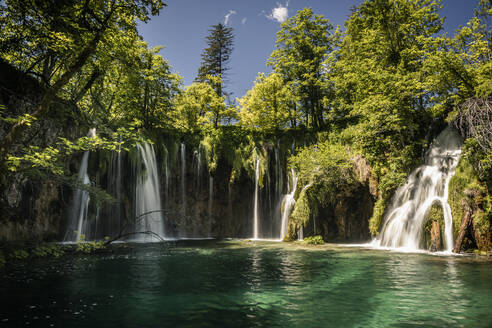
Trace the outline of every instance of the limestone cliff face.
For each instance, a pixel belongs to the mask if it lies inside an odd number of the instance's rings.
[[[198,143],[185,142],[181,148],[181,139],[164,134],[153,137],[159,183],[161,206],[165,238],[201,238],[205,237],[224,238],[251,238],[253,234],[253,217],[255,182],[254,169],[250,164],[252,155],[246,151],[241,159],[244,163],[238,167],[223,150],[216,156],[213,171]],[[0,224],[0,240],[63,240],[69,228],[69,219],[74,216],[75,188],[70,186],[70,180],[28,177],[19,174],[9,177],[8,188],[2,191],[7,203],[3,208]],[[85,240],[94,240],[117,236],[122,231],[131,232],[135,225],[137,190],[136,186],[137,174],[147,174],[138,167],[138,151],[117,153],[104,151],[90,152],[88,159],[87,172],[90,182],[88,191],[90,195],[84,233]],[[257,141],[253,150],[261,159],[261,172],[258,195],[260,238],[279,239],[280,235],[282,196],[287,193],[287,158],[291,151],[292,140],[288,138],[282,141]],[[78,172],[83,154],[77,154],[67,164],[67,169],[72,176]]]
[[[12,177],[12,182],[8,191],[9,206],[2,209],[2,217],[0,220],[0,241],[13,241],[18,240],[41,241],[57,240],[60,225],[63,217],[64,209],[64,204],[68,199],[64,196],[64,192],[67,192],[66,188],[54,181],[33,181],[23,177],[21,181],[16,181]]]

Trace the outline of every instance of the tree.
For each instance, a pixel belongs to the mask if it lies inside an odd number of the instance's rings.
[[[364,3],[355,10],[346,24],[347,30],[334,69],[333,77],[340,102],[345,107],[347,115],[351,117],[353,125],[350,129],[353,140],[361,149],[371,164],[386,167],[394,158],[392,172],[405,172],[412,163],[411,158],[418,158],[414,152],[418,151],[414,146],[425,134],[428,122],[426,110],[430,94],[424,88],[423,81],[425,77],[423,69],[423,61],[433,49],[433,35],[440,31],[443,21],[438,15],[439,3],[432,0],[377,0]]]
[[[285,128],[289,126],[295,126],[298,119],[296,111],[294,110],[295,102],[289,85],[285,84],[281,75],[275,72],[268,75],[260,72],[257,77],[253,88],[247,92],[245,96],[238,100],[240,105],[240,113],[239,113],[241,124],[245,126],[269,130],[273,130]]]
[[[180,94],[175,98],[174,105],[174,110],[170,115],[174,125],[184,132],[196,132],[205,126],[212,126],[216,129],[223,120],[234,118],[236,113],[234,109],[226,106],[224,101],[224,97],[218,96],[213,88],[208,83],[202,82],[195,82],[189,86]],[[209,76],[208,78],[213,82],[215,78]],[[218,80],[216,83],[220,83]]]
[[[223,84],[226,77],[226,73],[229,68],[227,65],[230,59],[230,56],[233,50],[233,30],[231,27],[227,27],[219,23],[220,24],[215,25],[209,30],[210,34],[206,39],[207,39],[208,48],[205,48],[201,56],[202,62],[198,71],[198,75],[196,81],[201,82],[209,82],[220,98],[225,94]],[[211,76],[220,78],[218,80],[212,80],[208,78]]]
[[[458,115],[462,104],[472,99],[486,99],[492,96],[492,50],[491,46],[492,36],[488,22],[492,13],[492,5],[490,1],[481,0],[475,14],[466,25],[457,30],[453,38],[446,35],[437,37],[435,41],[435,49],[426,58],[424,62],[424,68],[426,72],[425,87],[433,93],[430,110],[435,117],[443,116],[451,120]]]
[[[273,67],[275,71],[281,75],[286,83],[290,83],[301,104],[300,108],[303,112],[306,124],[316,129],[323,127],[324,123],[322,99],[325,95],[323,87],[323,63],[336,44],[338,32],[332,34],[333,26],[321,15],[315,15],[310,7],[299,11],[296,15],[286,20],[281,26],[281,30],[277,33],[276,48],[271,55],[268,64]]]
[[[0,8],[2,19],[0,26],[2,33],[0,39],[0,56],[5,60],[19,67],[29,74],[36,76],[46,87],[44,92],[31,114],[34,119],[38,118],[49,112],[51,104],[57,97],[62,96],[64,89],[77,74],[82,71],[85,66],[91,63],[100,43],[104,43],[109,31],[116,29],[128,29],[135,28],[137,19],[147,21],[151,14],[156,15],[165,3],[159,0],[119,1],[112,0],[80,1],[67,0],[63,1],[20,1],[14,0],[3,3]],[[24,119],[13,124],[0,142],[0,153],[5,157],[12,145],[29,125]],[[87,82],[95,81],[94,76],[98,72],[94,70],[94,74],[90,74]],[[84,83],[81,91],[88,90]]]

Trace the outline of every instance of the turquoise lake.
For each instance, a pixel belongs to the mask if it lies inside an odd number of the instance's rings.
[[[101,254],[97,254],[20,262],[0,270],[1,282],[0,327],[352,327],[492,327],[492,261],[473,257],[414,254],[333,245],[313,246],[267,242],[225,241],[180,241],[165,243],[143,244],[118,244]]]

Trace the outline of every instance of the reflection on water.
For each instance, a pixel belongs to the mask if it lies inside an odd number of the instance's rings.
[[[11,327],[156,327],[164,326],[239,327],[269,326],[278,327],[360,327],[459,326],[488,327],[492,319],[492,263],[471,261],[465,258],[431,256],[426,254],[405,254],[354,248],[326,247],[301,247],[276,243],[208,242],[188,241],[169,248],[162,244],[126,246],[118,246],[108,254],[38,261],[1,271],[0,292],[2,296],[0,306],[0,326]]]

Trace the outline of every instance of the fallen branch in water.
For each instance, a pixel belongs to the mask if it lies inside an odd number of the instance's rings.
[[[163,242],[165,240],[158,234],[154,232],[150,231],[137,231],[127,232],[131,226],[133,229],[144,217],[150,214],[161,212],[167,212],[167,210],[162,209],[158,210],[154,210],[143,213],[135,217],[134,221],[130,223],[128,222],[119,232],[117,236],[108,240],[104,243],[104,247],[116,241],[126,237],[134,235],[141,234],[149,235],[158,239]]]

